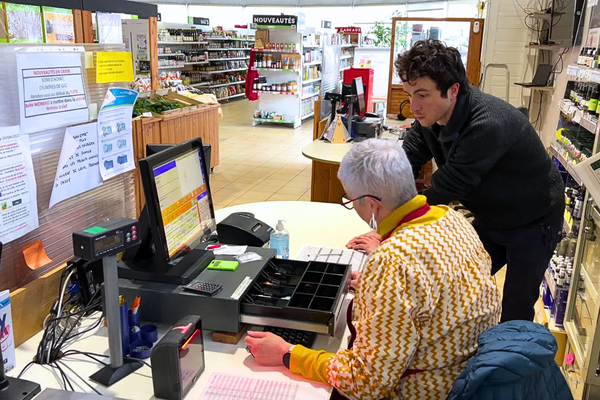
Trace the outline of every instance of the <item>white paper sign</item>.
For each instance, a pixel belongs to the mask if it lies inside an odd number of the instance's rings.
[[[33,230],[39,227],[36,195],[37,191],[29,143],[28,135],[21,135],[18,126],[0,128],[0,242],[7,243],[19,238]]]
[[[137,99],[138,93],[135,91],[123,88],[109,88],[106,95],[98,116],[98,146],[100,158],[100,172],[104,181],[125,172],[135,169],[132,136],[132,117],[133,107]]]
[[[25,134],[88,121],[88,109],[82,71],[81,53],[75,52],[22,52],[17,54],[17,65],[20,107],[21,133]]]
[[[49,208],[62,201],[100,186],[103,182],[100,173],[99,162],[97,122],[75,126],[67,128],[64,139],[53,188],[50,201]]]

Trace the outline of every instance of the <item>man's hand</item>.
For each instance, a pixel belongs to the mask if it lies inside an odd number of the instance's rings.
[[[279,336],[269,332],[253,331],[248,331],[248,335],[245,340],[248,349],[254,357],[255,361],[260,365],[265,366],[283,366],[283,355],[288,352],[292,345]]]
[[[374,230],[365,234],[356,237],[350,240],[346,246],[350,249],[360,251],[365,251],[368,255],[372,254],[375,249],[381,244],[382,238]]]

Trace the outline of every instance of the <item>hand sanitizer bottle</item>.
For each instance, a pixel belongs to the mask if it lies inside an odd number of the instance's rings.
[[[276,226],[276,230],[272,231],[270,235],[270,248],[277,250],[277,258],[285,259],[289,259],[289,231],[285,230],[283,224],[284,220],[279,220]]]

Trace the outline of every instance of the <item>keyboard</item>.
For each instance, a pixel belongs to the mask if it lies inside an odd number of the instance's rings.
[[[268,326],[264,328],[264,332],[270,332],[283,338],[287,342],[293,345],[301,345],[307,348],[311,348],[315,341],[317,333],[313,332],[310,332],[292,329]]]

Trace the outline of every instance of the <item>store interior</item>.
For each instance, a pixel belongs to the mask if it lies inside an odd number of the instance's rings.
[[[403,140],[414,120],[409,97],[392,61],[422,39],[436,39],[458,49],[470,84],[513,105],[527,116],[566,184],[563,237],[543,278],[534,321],[548,328],[557,342],[556,360],[576,400],[600,397],[600,241],[600,193],[596,157],[600,157],[600,7],[595,0],[524,2],[513,0],[378,1],[298,0],[273,1],[191,0],[184,2],[152,0],[31,0],[0,3],[0,80],[6,85],[0,104],[0,328],[4,369],[14,388],[22,384],[22,398],[34,398],[41,388],[52,399],[50,389],[127,398],[163,398],[154,375],[181,381],[176,398],[203,398],[214,374],[236,374],[294,386],[297,398],[330,398],[331,387],[250,364],[242,337],[251,325],[310,332],[315,347],[337,352],[343,341],[347,288],[312,299],[295,315],[283,315],[280,302],[266,306],[248,301],[249,294],[266,296],[256,283],[261,272],[236,272],[235,283],[223,283],[221,301],[202,303],[180,287],[191,283],[173,261],[182,248],[195,249],[183,236],[210,238],[210,227],[203,222],[176,236],[164,230],[171,221],[160,213],[191,199],[184,196],[166,207],[155,162],[184,157],[190,149],[202,155],[186,166],[197,168],[198,193],[190,192],[198,215],[232,235],[227,261],[243,255],[269,259],[269,229],[289,231],[288,258],[310,264],[309,251],[325,251],[338,258],[315,259],[349,267],[335,272],[317,271],[327,279],[348,278],[355,253],[345,248],[348,240],[369,228],[355,214],[341,207],[344,190],[337,176],[342,157],[358,142],[368,139]],[[166,362],[189,343],[202,345],[202,365],[192,365],[191,380],[158,368],[151,352],[164,337],[175,340],[155,356]],[[123,245],[107,242],[105,251],[90,255],[77,240],[96,240],[105,230],[129,235]],[[185,323],[200,330],[200,340],[186,330],[176,339],[164,335],[170,327]],[[418,189],[430,186],[436,163],[427,163],[416,180]],[[163,260],[140,272],[138,263],[150,255]],[[201,321],[183,318],[191,308],[207,311]],[[502,293],[506,268],[492,277]],[[113,288],[124,300],[110,305],[108,299]],[[135,336],[123,330],[124,323],[138,329]],[[141,250],[130,257],[125,249],[135,245]],[[87,360],[60,360],[62,353]],[[128,314],[127,301],[142,315]],[[471,218],[470,211],[455,203],[456,209]],[[315,272],[302,263],[300,275]],[[5,377],[0,372],[0,400]],[[3,157],[3,146],[15,148]],[[179,310],[169,316],[166,306]]]

